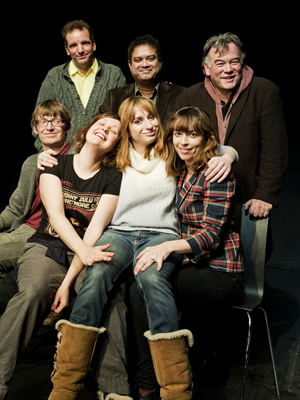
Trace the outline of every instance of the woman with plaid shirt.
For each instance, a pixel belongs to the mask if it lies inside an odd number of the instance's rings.
[[[173,282],[174,293],[179,309],[191,314],[195,321],[195,310],[200,307],[204,310],[209,306],[217,304],[227,304],[240,294],[243,287],[243,263],[240,248],[239,235],[233,231],[233,212],[235,188],[235,180],[231,172],[225,177],[208,179],[207,172],[209,163],[221,153],[218,142],[209,118],[205,111],[196,107],[186,107],[177,111],[168,122],[165,135],[165,144],[167,151],[166,169],[168,176],[178,177],[178,181],[175,206],[180,234],[180,239],[165,242],[153,247],[147,247],[139,255],[135,270],[142,271],[146,269],[148,260],[154,259],[160,269],[164,260],[172,254],[177,254],[180,261]],[[155,355],[150,347],[157,379],[159,382],[164,366],[159,367],[155,359]],[[151,368],[148,361],[147,369],[149,378]],[[138,319],[141,321],[141,314]]]
[[[225,179],[214,179],[208,180],[206,174],[209,160],[218,155],[220,151],[216,137],[208,116],[205,111],[196,107],[185,107],[180,110],[170,119],[165,136],[165,144],[168,150],[168,158],[166,162],[166,168],[169,176],[178,176],[178,182],[175,208],[178,218],[180,240],[166,242],[154,247],[149,247],[139,254],[139,261],[135,267],[136,271],[145,269],[146,260],[152,259],[156,261],[159,268],[167,257],[173,253],[181,254],[181,263],[184,267],[178,269],[174,290],[180,294],[179,303],[191,303],[189,306],[203,301],[213,303],[220,300],[220,295],[224,301],[240,292],[243,279],[243,263],[240,249],[239,234],[233,231],[233,218],[235,186],[235,180],[231,172]],[[211,282],[217,280],[220,274],[222,283],[213,288]]]

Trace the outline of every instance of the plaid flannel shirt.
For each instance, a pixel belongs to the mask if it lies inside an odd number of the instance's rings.
[[[193,259],[185,257],[181,263],[186,264],[191,262],[198,263],[205,257],[210,267],[226,272],[239,272],[243,271],[243,264],[240,247],[240,241],[238,233],[233,232],[233,198],[235,191],[236,182],[232,174],[221,183],[215,182],[211,183],[205,179],[205,168],[197,174],[194,174],[186,184],[184,184],[184,173],[179,177],[176,200],[176,211],[178,218],[180,236],[188,242],[192,249],[193,255]]]

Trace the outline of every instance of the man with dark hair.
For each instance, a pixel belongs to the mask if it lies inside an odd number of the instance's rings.
[[[155,49],[158,61],[161,63],[162,61],[161,51],[161,47],[159,41],[154,37],[151,35],[147,34],[145,35],[136,37],[130,44],[128,48],[128,61],[130,62],[132,59],[132,55],[136,47],[147,44],[148,45]]]
[[[67,108],[71,115],[72,127],[66,138],[67,143],[71,143],[73,132],[79,128],[86,125],[96,115],[99,108],[105,97],[108,90],[126,84],[126,80],[120,68],[114,65],[104,63],[94,56],[96,49],[96,44],[92,29],[86,21],[76,20],[67,23],[62,30],[62,36],[67,55],[72,59],[64,64],[52,68],[47,74],[41,86],[37,100],[37,105],[43,101],[49,99],[54,99],[59,101]],[[41,144],[38,139],[34,145],[39,151],[41,148]],[[36,137],[34,131],[32,136]]]
[[[133,96],[143,96],[152,99],[156,104],[163,126],[175,110],[174,105],[175,99],[184,89],[184,87],[171,84],[161,80],[162,61],[160,45],[157,39],[150,35],[146,35],[135,38],[129,46],[128,51],[128,63],[134,82],[125,86],[109,90],[105,99],[99,109],[100,113],[108,111],[118,112],[120,104],[127,98]]]

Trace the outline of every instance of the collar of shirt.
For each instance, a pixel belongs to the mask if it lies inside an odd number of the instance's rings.
[[[159,82],[155,87],[150,98],[154,103],[156,103],[158,92],[159,86]],[[142,96],[142,95],[136,84],[135,85],[135,95],[138,96]]]
[[[93,64],[90,68],[88,72],[84,75],[78,71],[72,60],[69,64],[69,71],[71,78],[74,83],[84,108],[87,106],[92,90],[94,86],[96,76],[98,69],[98,62],[96,58]]]
[[[80,72],[75,65],[72,60],[70,61],[69,66],[69,72],[71,77],[75,77],[76,73],[77,74],[83,78],[88,76],[92,73],[94,73],[96,76],[98,69],[98,62],[96,58],[95,58],[93,64],[85,75]]]

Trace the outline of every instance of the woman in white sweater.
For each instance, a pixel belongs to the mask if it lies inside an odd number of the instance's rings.
[[[70,318],[71,323],[97,327],[103,308],[107,301],[107,293],[112,289],[117,278],[128,267],[136,264],[136,257],[144,248],[162,243],[166,241],[178,239],[177,221],[174,208],[176,184],[175,178],[167,177],[165,166],[165,150],[163,146],[163,131],[155,104],[149,99],[142,97],[133,97],[125,100],[119,110],[122,134],[121,143],[117,157],[117,164],[123,175],[118,205],[109,227],[103,234],[97,245],[110,244],[109,251],[114,253],[111,261],[96,263],[87,268],[87,273],[74,304]],[[157,347],[158,363],[166,351],[171,362],[168,366],[169,376],[175,385],[170,386],[170,381],[163,384],[169,387],[171,399],[192,399],[192,383],[186,347],[186,339],[190,346],[193,341],[191,332],[184,330],[179,331],[178,314],[171,287],[170,278],[175,268],[175,259],[171,255],[163,264],[159,269],[154,259],[148,260],[149,268],[135,276],[139,290],[144,298],[152,344]],[[62,284],[54,303],[55,311],[59,312],[68,303],[68,293],[70,286]],[[212,164],[213,173],[223,174],[230,170],[230,164],[219,160]]]

